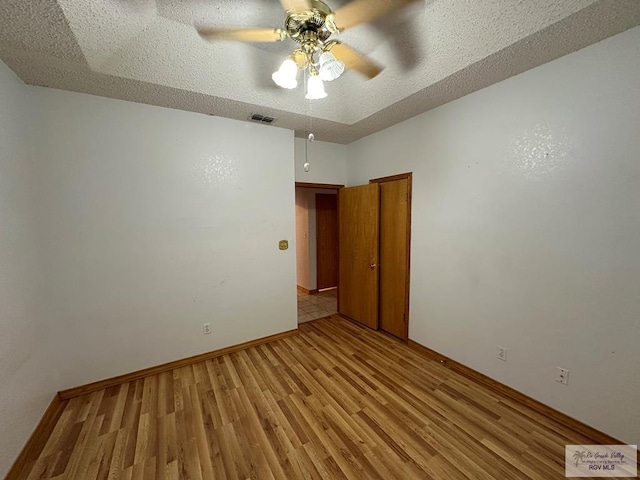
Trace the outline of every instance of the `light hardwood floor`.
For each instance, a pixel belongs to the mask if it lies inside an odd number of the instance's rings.
[[[564,478],[564,444],[589,444],[594,442],[511,400],[499,396],[391,338],[334,317],[300,325],[300,334],[144,379],[71,399],[38,460],[24,474],[24,478],[95,479],[318,479],[559,479]]]

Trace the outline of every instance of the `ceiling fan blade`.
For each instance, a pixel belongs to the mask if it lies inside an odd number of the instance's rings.
[[[334,22],[340,31],[347,29],[360,24],[365,23],[395,10],[397,10],[417,0],[354,0],[339,9],[334,13]]]
[[[344,62],[346,67],[357,71],[363,75],[371,79],[378,75],[382,70],[382,68],[355,50],[341,43],[335,43],[330,50],[335,57]]]
[[[204,39],[209,41],[222,40],[226,40],[250,42],[274,42],[283,40],[286,36],[284,30],[280,29],[258,28],[254,29],[242,28],[220,28],[196,27],[198,34]]]
[[[280,2],[285,11],[298,12],[303,12],[311,9],[311,2],[308,0],[280,0]]]

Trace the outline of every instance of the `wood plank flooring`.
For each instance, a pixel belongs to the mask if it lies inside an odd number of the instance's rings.
[[[564,478],[564,445],[594,443],[516,402],[499,396],[418,353],[396,340],[335,317],[300,325],[300,334],[231,354],[71,399],[37,460],[24,473],[24,478],[85,479],[261,479],[557,479]]]

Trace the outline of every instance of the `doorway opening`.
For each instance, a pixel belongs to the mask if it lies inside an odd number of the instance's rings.
[[[342,185],[295,182],[296,218],[296,249],[298,316],[298,324],[329,316],[337,312],[338,264],[338,239],[337,194]]]

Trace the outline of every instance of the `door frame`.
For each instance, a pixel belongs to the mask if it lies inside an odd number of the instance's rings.
[[[410,290],[410,284],[411,232],[412,193],[412,172],[405,173],[372,179],[368,183],[383,183],[398,180],[407,179],[408,196],[407,201],[407,230],[406,234],[407,244],[407,263],[405,283],[406,287],[405,300],[405,319],[406,317],[404,336],[403,341],[408,344],[409,338],[409,323],[410,319],[409,312]]]
[[[340,189],[346,187],[341,184],[333,184],[317,183],[299,182],[295,182],[295,188],[303,188],[326,189]]]
[[[343,184],[313,183],[314,182],[302,182],[294,181],[294,191],[296,187],[297,188],[321,189],[332,190],[338,190],[346,186]],[[310,294],[318,293],[318,289],[310,291],[306,292]],[[339,285],[338,283],[337,295],[338,297],[340,293]],[[338,262],[338,270],[339,268],[339,260]],[[296,288],[298,287],[296,281]],[[316,234],[317,237],[317,231]],[[317,277],[316,280],[317,283]]]

